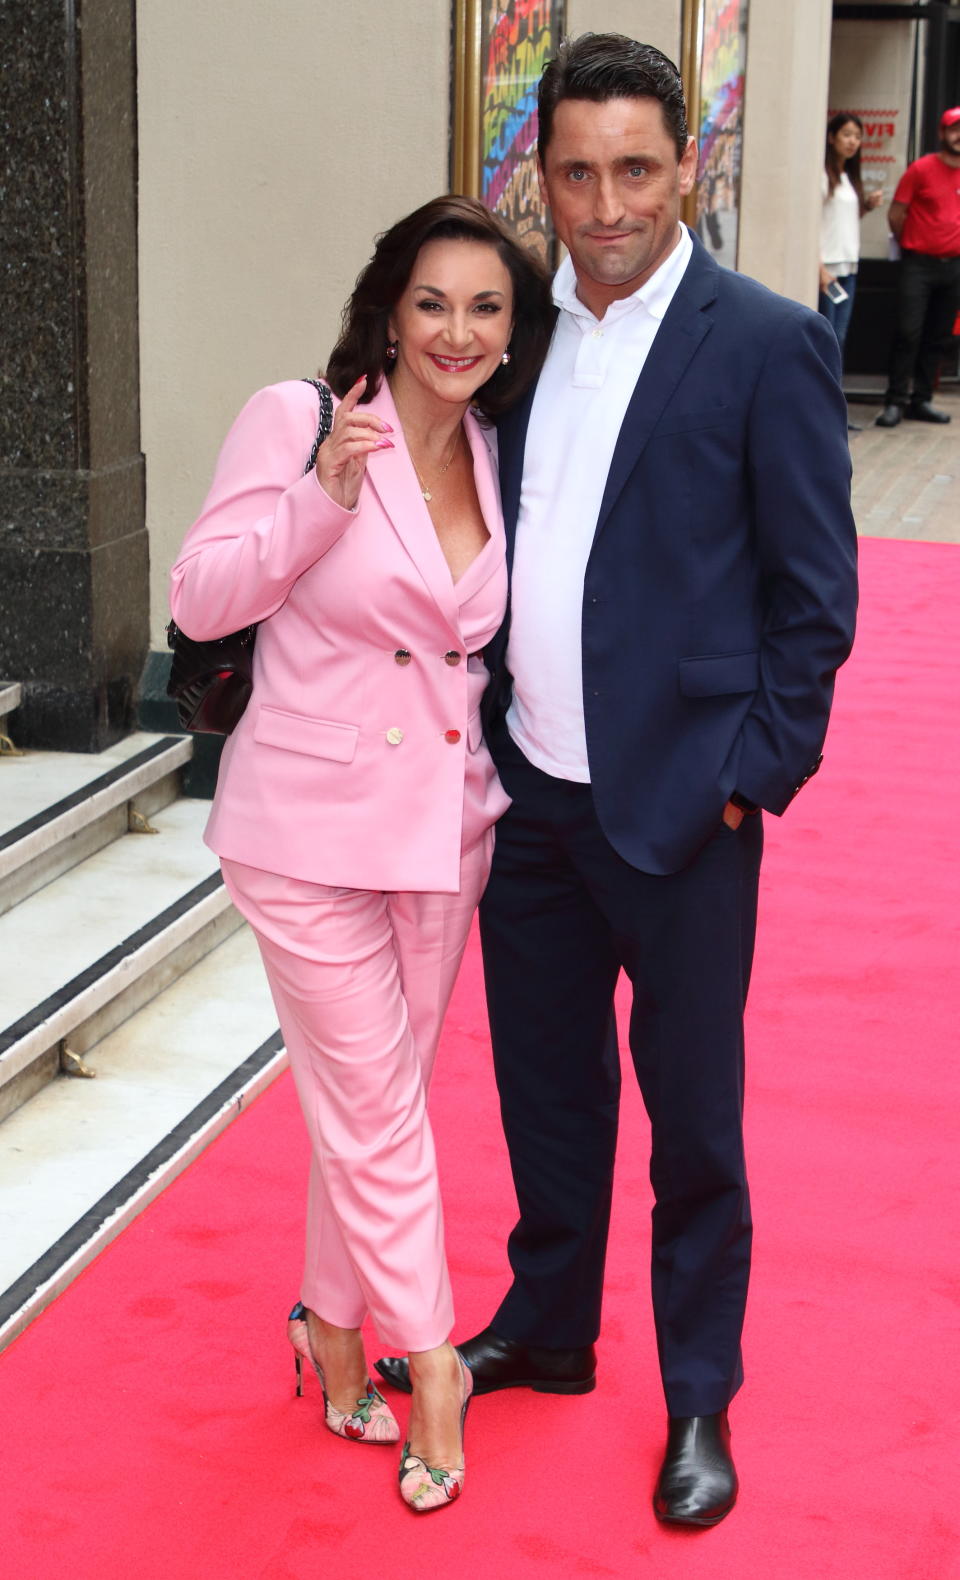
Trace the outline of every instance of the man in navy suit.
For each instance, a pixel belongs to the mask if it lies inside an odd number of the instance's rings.
[[[511,601],[503,628],[489,649],[488,733],[512,806],[498,826],[493,870],[480,915],[496,1071],[520,1214],[508,1246],[514,1281],[488,1329],[460,1346],[480,1393],[511,1385],[572,1394],[593,1389],[621,1083],[612,996],[621,969],[632,983],[629,1046],[652,1128],[652,1301],[668,1418],[667,1447],[653,1501],[659,1519],[701,1527],[719,1522],[737,1498],[727,1408],[742,1379],[740,1344],[749,1269],[751,1222],[743,1146],[743,1016],[753,949],[764,809],[778,815],[819,765],[837,669],[850,652],[856,605],[856,556],[839,351],[825,319],[716,264],[678,218],[698,169],[677,68],[656,50],[615,35],[586,35],[562,46],[540,82],[540,186],[569,255],[556,276],[557,330],[535,391],[500,427],[501,478],[511,566]],[[402,1363],[384,1361],[385,1376],[404,1384]]]

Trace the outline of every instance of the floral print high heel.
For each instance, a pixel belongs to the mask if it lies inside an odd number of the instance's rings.
[[[405,1444],[400,1460],[399,1475],[400,1493],[405,1502],[416,1512],[427,1512],[445,1506],[460,1497],[465,1479],[465,1463],[463,1449],[465,1419],[473,1388],[472,1374],[458,1355],[462,1375],[463,1395],[460,1424],[461,1462],[457,1468],[431,1467],[420,1457],[411,1453],[409,1439]]]
[[[312,1356],[307,1325],[307,1310],[298,1300],[288,1318],[287,1335],[294,1350],[297,1383],[296,1393],[299,1398],[303,1395],[303,1368],[305,1360],[316,1372],[323,1394],[326,1426],[333,1434],[350,1441],[386,1444],[394,1444],[400,1440],[399,1426],[387,1403],[368,1377],[366,1393],[360,1396],[353,1411],[341,1412],[333,1405],[328,1396],[323,1371]]]

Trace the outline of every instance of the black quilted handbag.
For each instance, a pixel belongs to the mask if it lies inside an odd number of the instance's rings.
[[[172,620],[166,628],[168,645],[173,655],[166,693],[176,702],[180,726],[186,731],[227,735],[232,732],[246,708],[252,689],[252,666],[257,626],[253,624],[218,639],[194,642]],[[305,476],[314,467],[320,446],[331,430],[333,418],[333,405],[329,387],[319,380],[307,379],[317,389],[319,397],[319,418],[316,438],[304,471]]]

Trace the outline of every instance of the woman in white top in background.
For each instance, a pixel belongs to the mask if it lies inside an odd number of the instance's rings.
[[[841,111],[833,115],[827,125],[825,167],[823,171],[819,298],[819,310],[832,324],[843,352],[853,306],[860,251],[860,222],[863,215],[883,201],[882,189],[865,196],[860,171],[860,149],[863,132],[862,122],[854,113]],[[828,293],[839,286],[846,295],[834,301]]]

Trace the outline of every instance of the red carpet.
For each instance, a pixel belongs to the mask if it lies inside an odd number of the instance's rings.
[[[947,1580],[960,1575],[957,1468],[958,1358],[956,982],[960,547],[865,541],[864,608],[858,650],[842,677],[825,767],[781,823],[770,819],[760,945],[750,1019],[749,1137],[757,1230],[755,1274],[746,1337],[747,1384],[732,1414],[743,1490],[737,1511],[712,1533],[662,1531],[648,1505],[662,1438],[662,1410],[647,1299],[648,1188],[642,1108],[627,1083],[599,1389],[582,1400],[511,1394],[479,1400],[469,1415],[467,1492],[458,1507],[417,1520],[397,1500],[393,1450],[342,1444],[321,1429],[318,1390],[295,1402],[283,1318],[297,1288],[305,1147],[288,1077],[269,1090],[0,1360],[3,1467],[0,1562],[18,1580],[292,1579],[340,1575],[355,1580],[445,1580],[449,1577],[649,1576],[654,1580]],[[503,1291],[511,1196],[496,1114],[474,946],[459,985],[434,1090],[460,1335],[485,1323]]]

